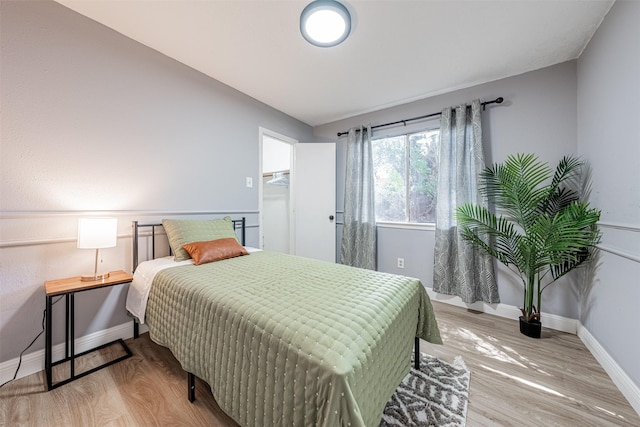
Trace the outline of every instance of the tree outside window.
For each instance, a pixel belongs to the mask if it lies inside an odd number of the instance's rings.
[[[437,180],[439,129],[392,137],[372,140],[376,207],[376,220],[382,222],[425,223],[435,223],[436,186]]]

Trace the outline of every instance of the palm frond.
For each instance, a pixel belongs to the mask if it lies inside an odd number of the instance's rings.
[[[539,213],[547,213],[552,215],[560,212],[564,209],[571,203],[579,199],[579,195],[575,190],[567,188],[562,187],[557,189],[556,191],[549,195],[544,206],[540,206]]]
[[[576,201],[568,206],[563,212],[557,215],[557,225],[558,231],[554,236],[557,240],[551,243],[549,247],[550,261],[550,270],[554,281],[576,268],[581,266],[591,259],[594,248],[600,242],[601,234],[596,225],[600,216],[600,211],[591,208],[584,202]]]
[[[584,162],[578,158],[565,156],[559,162],[557,166],[551,182],[546,188],[548,194],[540,208],[540,212],[553,214],[559,212],[572,202],[579,198],[578,193],[570,187],[576,185],[575,181],[579,178]]]
[[[556,168],[552,181],[550,185],[550,189],[555,190],[569,181],[579,178],[581,170],[585,163],[580,159],[575,157],[565,156],[559,162]]]
[[[546,193],[539,188],[543,183],[551,178],[551,171],[547,164],[537,161],[537,157],[532,154],[518,154],[510,157],[502,164],[496,164],[484,170],[480,175],[481,180],[480,191],[492,201],[498,209],[504,210],[507,215],[523,226],[529,225],[531,215],[546,197]]]
[[[485,252],[495,257],[501,262],[507,265],[513,264],[517,265],[521,263],[519,251],[519,236],[515,229],[514,225],[503,217],[498,217],[485,208],[471,203],[467,203],[457,208],[455,216],[460,230],[461,236],[466,240],[476,244]],[[493,245],[489,244],[493,240]]]

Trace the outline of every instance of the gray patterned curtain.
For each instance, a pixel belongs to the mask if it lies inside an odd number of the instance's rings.
[[[480,100],[474,100],[469,110],[466,105],[444,109],[441,117],[439,165],[436,212],[434,279],[433,290],[440,293],[459,296],[466,303],[481,301],[489,303],[499,303],[499,296],[494,274],[493,260],[490,256],[479,251],[459,236],[454,216],[457,206],[466,202],[470,202],[487,206],[487,200],[478,191],[478,177],[485,165],[483,153]]]
[[[370,127],[352,128],[348,133],[347,146],[344,206],[344,224],[341,245],[341,263],[352,266],[374,270],[376,269],[376,236],[374,186],[372,155],[372,148],[370,139],[371,131]]]

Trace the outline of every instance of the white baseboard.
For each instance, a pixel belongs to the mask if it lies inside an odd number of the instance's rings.
[[[577,335],[600,364],[637,413],[640,414],[640,389],[628,376],[624,371],[606,351],[587,329],[580,323],[578,327]]]
[[[131,321],[111,328],[93,333],[76,339],[74,344],[76,354],[121,338],[125,339],[133,337],[133,322]],[[45,353],[44,349],[23,355],[21,366],[16,379],[24,377],[40,371],[44,370]],[[19,358],[15,358],[0,364],[0,384],[12,379],[19,362]],[[54,361],[63,359],[65,355],[65,345],[62,343],[53,346],[52,353],[52,358]],[[142,324],[140,332],[142,333],[145,328]]]
[[[518,320],[521,315],[520,309],[514,306],[500,303],[496,304],[489,304],[482,302],[477,302],[469,304],[462,301],[460,297],[441,294],[434,292],[431,288],[425,287],[431,300],[486,313],[509,319]],[[577,334],[578,320],[563,317],[558,315],[543,313],[543,327],[561,331],[573,334]]]

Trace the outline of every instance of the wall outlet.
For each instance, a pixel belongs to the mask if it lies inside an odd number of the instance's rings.
[[[404,267],[404,258],[398,258],[397,261],[397,267],[403,269]]]
[[[253,186],[253,181],[252,177],[246,177],[246,187],[248,188],[252,188]]]

